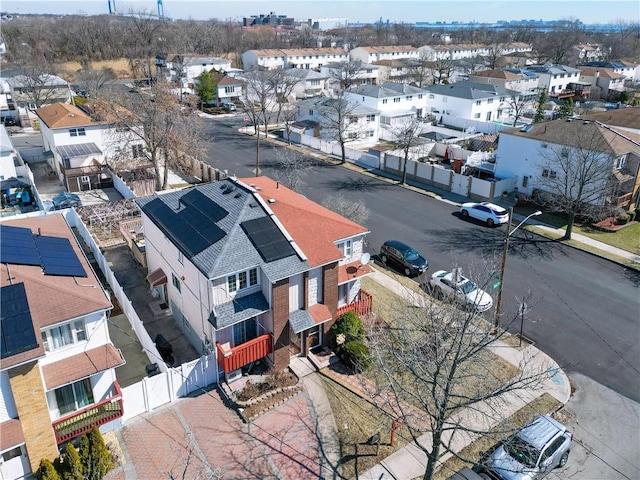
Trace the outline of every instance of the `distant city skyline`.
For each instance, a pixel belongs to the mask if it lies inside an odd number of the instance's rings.
[[[245,17],[273,12],[300,20],[311,18],[347,18],[350,23],[370,23],[380,20],[396,23],[433,22],[464,22],[493,23],[498,21],[525,20],[555,20],[576,18],[586,24],[615,23],[619,21],[640,22],[640,13],[637,0],[598,1],[592,0],[514,0],[492,1],[456,0],[446,1],[418,0],[382,0],[367,2],[353,0],[331,1],[307,0],[283,0],[272,2],[264,2],[241,0],[162,0],[165,16],[177,19],[188,19],[205,20],[213,18],[224,20],[230,19],[239,20]],[[108,13],[108,0],[75,0],[53,1],[26,0],[22,1],[3,0],[1,6],[3,12],[19,14],[80,14],[95,15]],[[115,0],[117,13],[146,11],[152,13],[157,11],[157,0]]]

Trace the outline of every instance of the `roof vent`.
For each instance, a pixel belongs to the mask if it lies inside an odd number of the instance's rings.
[[[235,186],[231,185],[226,186],[228,187],[221,193],[224,195],[228,194],[234,191],[235,190]]]
[[[588,120],[584,120],[583,123],[585,125],[592,123]]]
[[[276,199],[272,198],[269,198],[268,200],[268,204],[269,203],[271,204],[276,203]]]
[[[234,197],[234,198],[238,199],[242,197],[242,194],[241,193],[237,193]]]
[[[219,188],[221,189],[221,190],[226,188],[227,186],[227,184],[223,183],[222,183]]]

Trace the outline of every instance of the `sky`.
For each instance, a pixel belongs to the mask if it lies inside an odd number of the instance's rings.
[[[369,1],[349,0],[333,1],[311,0],[287,0],[264,2],[241,0],[162,0],[165,16],[172,18],[204,20],[212,18],[225,19],[241,19],[252,15],[274,13],[298,19],[346,17],[349,22],[374,22],[381,18],[385,21],[414,23],[418,21],[467,22],[473,21],[491,23],[500,20],[513,20],[532,19],[553,20],[576,18],[587,24],[612,23],[621,21],[640,22],[640,2],[636,0],[559,0],[516,0],[494,1],[462,0],[439,1],[435,0],[387,0]],[[51,14],[86,14],[91,15],[108,13],[108,0],[67,0],[63,1],[49,0],[2,0],[0,7],[3,12],[22,14],[32,13]],[[115,0],[117,12],[142,11],[156,13],[158,0]]]

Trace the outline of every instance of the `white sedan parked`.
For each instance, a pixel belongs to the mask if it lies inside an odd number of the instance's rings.
[[[474,308],[476,311],[483,312],[491,308],[493,303],[492,297],[487,293],[482,290],[473,282],[455,271],[451,272],[441,270],[433,273],[430,279],[430,286],[434,295],[440,298],[452,298],[468,307]]]
[[[471,217],[486,223],[489,226],[493,226],[497,224],[504,224],[508,222],[508,211],[502,207],[493,203],[485,202],[478,203],[470,202],[461,205],[460,210],[461,215],[466,218]]]

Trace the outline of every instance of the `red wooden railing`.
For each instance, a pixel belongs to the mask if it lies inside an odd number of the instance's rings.
[[[68,415],[60,418],[52,422],[53,427],[57,443],[59,444],[81,435],[92,429],[95,426],[101,426],[123,416],[122,392],[117,381],[114,381],[114,387],[116,394],[112,397],[95,404],[90,405]]]
[[[365,291],[361,289],[355,301],[349,304],[337,308],[336,317],[338,317],[347,311],[353,311],[359,316],[364,316],[370,314],[372,311],[372,295]]]
[[[272,353],[273,349],[272,334],[266,334],[227,350],[223,349],[220,343],[216,342],[218,361],[219,366],[227,373],[238,369],[252,362],[260,359]]]

